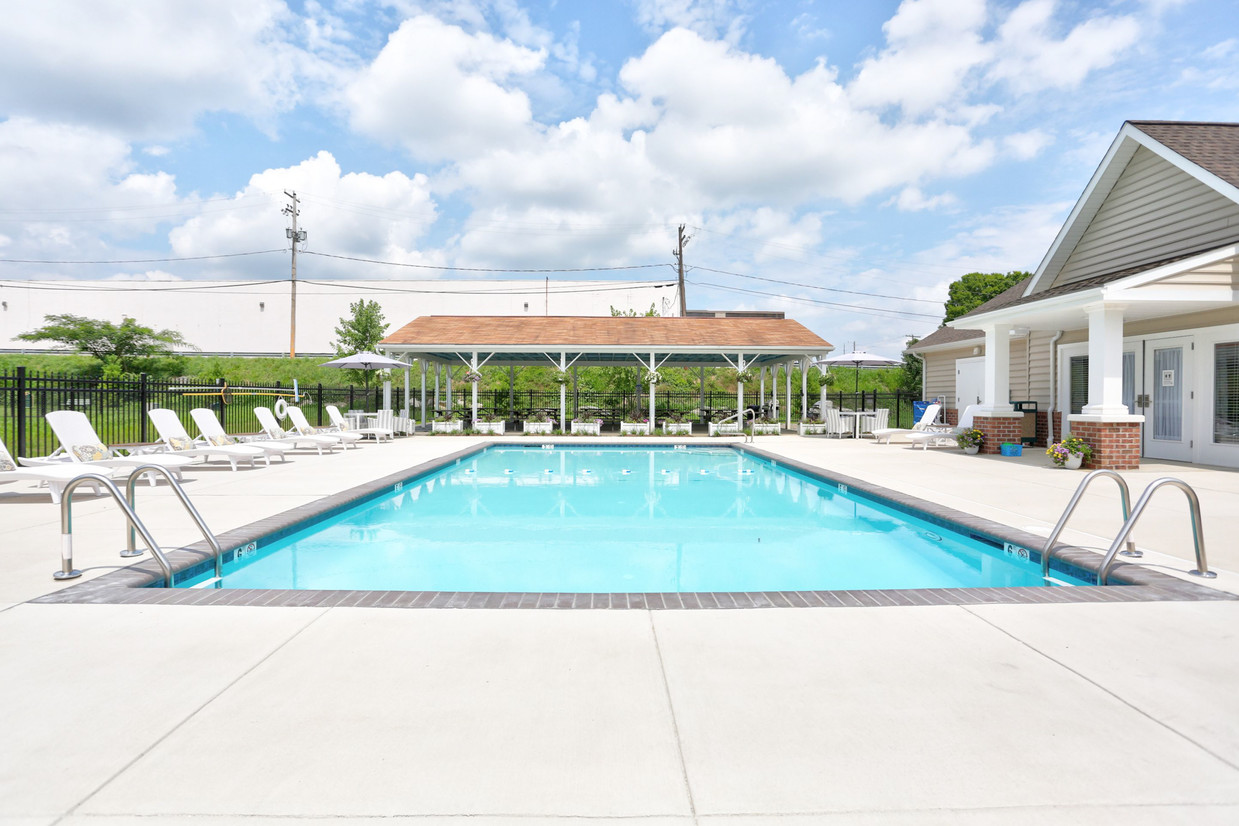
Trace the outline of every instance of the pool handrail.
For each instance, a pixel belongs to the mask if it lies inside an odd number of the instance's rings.
[[[1170,477],[1163,477],[1155,480],[1147,487],[1106,554],[1098,570],[1098,585],[1107,585],[1109,569],[1119,548],[1127,538],[1156,490],[1167,485],[1176,487],[1183,491],[1188,499],[1192,522],[1195,556],[1197,568],[1188,572],[1192,575],[1209,579],[1216,578],[1217,574],[1208,569],[1205,552],[1200,504],[1195,491],[1183,480]]]
[[[129,508],[134,514],[134,520],[130,521],[127,533],[127,547],[122,556],[139,556],[141,552],[136,550],[135,533],[136,509],[136,481],[141,471],[148,469],[161,473],[170,484],[171,488],[196,524],[203,536],[213,549],[215,577],[219,579],[222,575],[222,550],[217,540],[179,483],[162,467],[155,465],[138,467],[129,478],[126,488],[126,497]],[[166,587],[172,588],[172,579],[171,572],[165,560],[161,563],[165,569]],[[151,542],[148,532],[143,531],[143,537],[149,547]]]
[[[1042,577],[1049,577],[1051,550],[1058,537],[1065,527],[1088,486],[1097,478],[1102,476],[1113,478],[1119,486],[1124,524],[1129,520],[1131,514],[1129,489],[1126,482],[1116,471],[1108,469],[1098,469],[1090,472],[1083,478],[1048,538],[1042,550]],[[1135,556],[1140,553],[1134,549],[1134,542],[1128,540],[1126,554]]]
[[[79,485],[89,482],[103,485],[125,514],[132,531],[136,527],[164,572],[166,587],[171,587],[172,573],[167,558],[111,479],[98,473],[90,472],[74,478],[64,486],[60,505],[61,515],[61,549],[62,569],[52,574],[55,580],[75,579],[83,573],[73,567],[72,536],[72,494]],[[135,469],[130,477],[130,486],[141,475],[142,468],[152,468],[167,475],[167,469],[154,465],[145,465]],[[122,556],[135,555],[122,552]]]

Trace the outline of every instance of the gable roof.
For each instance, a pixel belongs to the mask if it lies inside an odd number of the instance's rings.
[[[1153,121],[1126,121],[1119,132],[1036,271],[1025,291],[1027,297],[1041,294],[1053,284],[1135,154],[1142,147],[1234,203],[1239,204],[1239,124]],[[1099,276],[1102,283],[1132,274],[1132,266],[1125,266]],[[1098,286],[1098,278],[1088,278],[1089,283],[1074,285],[1078,289]],[[1188,252],[1194,254],[1216,247],[1217,242]],[[1138,266],[1143,269],[1151,268],[1157,262],[1141,262]]]

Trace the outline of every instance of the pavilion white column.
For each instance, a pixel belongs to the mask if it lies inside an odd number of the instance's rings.
[[[478,400],[477,396],[478,386],[478,382],[475,380],[471,382],[471,404],[472,412],[471,421],[476,423],[478,415]],[[478,370],[478,355],[476,351],[471,354],[470,371],[476,373]]]
[[[759,407],[765,406],[766,372],[766,367],[763,365],[760,369],[759,403]],[[772,369],[772,386],[777,394],[777,371]]]
[[[566,413],[566,384],[559,382],[560,396],[560,431],[567,431],[568,427]],[[567,371],[566,353],[561,351],[561,356],[559,368],[561,374]]]
[[[744,418],[743,414],[744,412],[744,383],[737,381],[737,401],[736,420],[738,425],[743,426]],[[743,354],[739,354],[738,359],[738,370],[743,371],[746,365]]]
[[[426,424],[427,388],[427,365],[425,359],[419,359],[421,383],[421,388],[420,402],[421,414],[420,419],[423,426]]]
[[[509,367],[509,417],[514,417],[514,404],[515,394],[514,396],[515,367],[511,364]]]
[[[791,370],[791,363],[789,362],[784,365],[785,372],[786,400],[786,414],[787,428],[791,428],[792,407],[791,400],[792,381]]]
[[[1010,360],[1009,324],[997,324],[983,328],[985,336],[984,391],[982,404],[976,412],[982,415],[1013,413],[1014,409],[1009,400]]]
[[[699,408],[704,414],[705,402],[705,368],[700,366],[699,371],[700,394],[699,403]]]
[[[653,433],[656,409],[655,402],[656,383],[652,381],[649,384],[649,409],[647,425],[647,434]],[[651,374],[655,371],[656,359],[656,353],[651,352],[649,370]]]
[[[572,370],[573,402],[574,414],[580,409],[579,399],[579,379],[578,368],[574,363]]]
[[[807,378],[810,362],[810,358],[808,354],[803,354],[801,360],[801,394],[802,398],[801,419],[806,421],[809,408],[807,401],[808,395],[807,385],[808,386]]]
[[[1128,416],[1129,412],[1122,398],[1122,369],[1124,310],[1122,306],[1100,304],[1085,308],[1089,322],[1088,357],[1088,404],[1082,408],[1081,415],[1118,416]]]
[[[453,411],[452,388],[452,370],[451,365],[444,365],[446,397],[446,408],[451,414]]]

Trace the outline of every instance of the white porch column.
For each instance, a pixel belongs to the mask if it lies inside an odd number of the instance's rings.
[[[426,409],[427,405],[427,365],[425,359],[419,359],[421,382],[420,406],[421,410],[421,425],[425,426],[427,415]]]
[[[509,417],[514,418],[515,414],[514,408],[515,390],[514,392],[515,371],[515,367],[510,364],[509,369]]]
[[[656,411],[655,401],[656,383],[652,381],[649,384],[649,408],[647,426],[647,434],[652,434],[654,430],[655,415]],[[651,352],[649,370],[652,374],[655,370],[656,360],[656,353]]]
[[[985,335],[984,387],[983,400],[976,413],[980,415],[1007,414],[1015,411],[1009,400],[1010,390],[1010,351],[1009,332],[1012,326],[1008,324],[997,324],[983,328]]]
[[[744,418],[744,387],[743,383],[738,381],[737,384],[737,414],[736,418],[738,425],[743,426]],[[745,370],[745,362],[743,354],[739,354],[737,363],[739,372]]]
[[[765,405],[766,375],[766,366],[763,365],[760,369],[759,406],[760,407]],[[777,392],[777,372],[772,372],[772,381],[776,394]]]
[[[808,416],[809,406],[807,402],[808,396],[808,384],[807,379],[810,361],[809,354],[803,354],[801,358],[801,394],[802,398],[801,417],[802,420],[807,420]]]
[[[444,365],[444,379],[446,395],[445,403],[450,415],[454,415],[452,395],[452,370],[451,365]]]
[[[478,400],[477,396],[478,386],[477,380],[471,382],[471,405],[472,411],[471,422],[476,423],[478,415]],[[475,373],[478,371],[478,354],[475,350],[471,355],[470,370]],[[470,423],[470,427],[475,426]]]
[[[791,429],[792,407],[791,401],[792,381],[792,364],[789,362],[785,364],[785,390],[787,427]]]
[[[566,384],[559,382],[560,394],[560,431],[568,431],[568,427],[566,413]],[[567,370],[566,353],[561,351],[561,356],[559,368],[560,373],[565,373]]]
[[[1124,307],[1098,304],[1085,308],[1089,322],[1088,357],[1088,403],[1081,410],[1082,415],[1108,416],[1127,416],[1129,412],[1122,399],[1122,364],[1124,317]]]

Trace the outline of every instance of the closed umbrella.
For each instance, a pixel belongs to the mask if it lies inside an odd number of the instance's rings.
[[[812,364],[819,367],[824,366],[853,365],[856,369],[856,381],[854,392],[858,392],[860,369],[864,367],[887,367],[901,365],[902,361],[862,351],[854,351],[850,353],[836,353],[821,359],[814,360]]]

